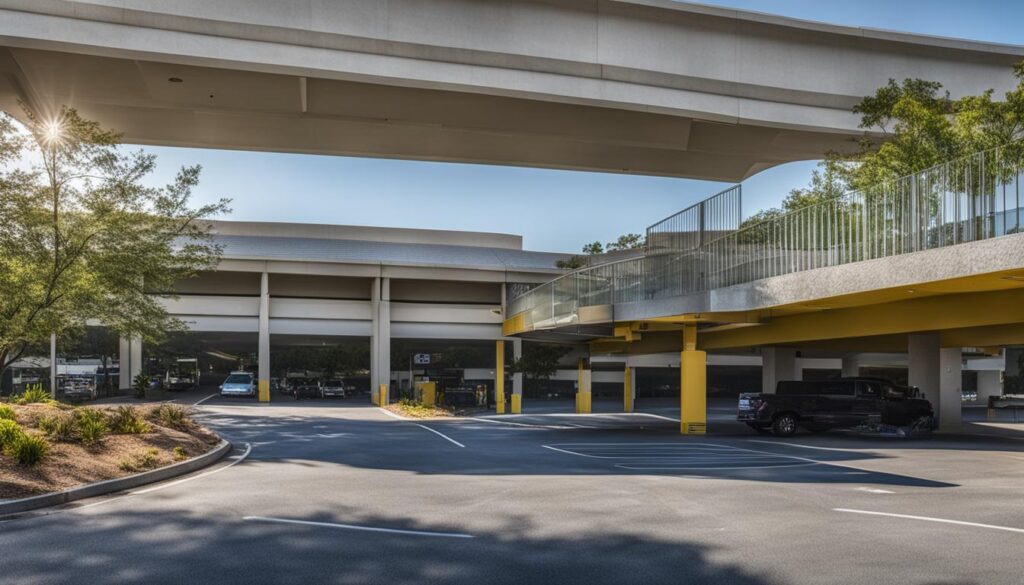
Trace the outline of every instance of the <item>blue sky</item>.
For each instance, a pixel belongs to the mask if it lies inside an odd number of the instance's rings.
[[[230,219],[368,225],[505,232],[523,235],[526,249],[573,252],[592,240],[609,241],[626,232],[642,232],[647,225],[724,188],[727,184],[693,180],[478,165],[159,147],[146,147],[158,155],[159,168],[154,180],[167,181],[182,164],[202,164],[203,181],[195,196],[200,202],[228,196],[234,200]],[[1023,1],[865,0],[844,3],[837,0],[709,0],[702,3],[842,24],[1024,45],[1024,5]],[[798,162],[767,170],[744,182],[744,214],[778,204],[790,189],[806,184],[814,162]],[[628,200],[628,211],[623,213],[623,202]]]

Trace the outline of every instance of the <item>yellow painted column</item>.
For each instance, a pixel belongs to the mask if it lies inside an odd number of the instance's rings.
[[[623,412],[628,413],[633,412],[634,401],[633,396],[634,391],[632,381],[632,369],[627,365],[624,371],[624,383],[623,406]]]
[[[586,358],[579,358],[578,363],[578,382],[576,408],[576,413],[591,413],[592,409],[591,378],[591,373],[590,366]]]
[[[505,403],[504,388],[505,376],[504,372],[505,364],[505,342],[499,339],[496,343],[495,385],[496,414],[505,414]]]
[[[685,325],[683,332],[683,349],[681,353],[680,382],[680,430],[683,435],[705,435],[707,421],[706,406],[706,352],[697,349],[697,330],[696,325]]]
[[[265,379],[259,379],[258,382],[258,402],[270,402],[270,391],[269,380]]]
[[[387,406],[389,403],[389,389],[387,384],[380,384],[378,393],[379,401],[379,406]]]
[[[511,394],[511,414],[521,414],[522,406],[522,396],[519,394]]]

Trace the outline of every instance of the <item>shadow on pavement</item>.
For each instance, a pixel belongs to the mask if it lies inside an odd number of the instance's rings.
[[[665,540],[648,535],[608,532],[574,534],[570,536],[535,535],[525,519],[512,519],[502,528],[480,532],[464,526],[423,524],[406,518],[364,516],[354,511],[330,511],[288,519],[431,532],[471,532],[474,538],[443,538],[249,521],[226,514],[202,515],[185,508],[95,516],[69,514],[3,524],[0,540],[8,551],[16,545],[17,553],[0,557],[0,574],[10,583],[262,583],[368,583],[410,584],[439,583],[493,584],[504,583],[630,583],[772,585],[780,582],[749,573],[740,567],[710,561],[714,548],[679,539]]]

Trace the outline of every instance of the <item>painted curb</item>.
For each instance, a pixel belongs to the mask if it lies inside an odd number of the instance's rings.
[[[0,503],[0,517],[62,504],[78,500],[125,490],[187,474],[208,466],[220,460],[233,448],[231,444],[223,439],[215,448],[208,452],[188,460],[138,474],[93,483],[57,492],[4,502]]]

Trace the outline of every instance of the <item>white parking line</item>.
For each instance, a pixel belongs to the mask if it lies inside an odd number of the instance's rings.
[[[433,433],[458,446],[458,447],[465,448],[465,445],[464,445],[442,433],[431,428],[425,425],[419,424],[415,425]]]
[[[871,493],[878,494],[894,494],[895,492],[887,490],[875,488],[863,487],[859,487],[855,490]]]
[[[455,538],[469,539],[474,537],[473,535],[460,533],[432,532],[384,528],[322,522],[255,516],[246,516],[242,518],[247,521],[254,521],[311,526],[339,529],[385,533],[418,536],[425,536]]]
[[[193,406],[197,406],[217,396],[219,394],[214,393],[201,399],[193,404]]]
[[[990,529],[1024,534],[1024,529],[1018,528],[994,525],[970,522],[939,518],[871,511],[841,508],[833,508],[833,511],[845,513],[880,516],[924,521]]]
[[[752,439],[748,439],[747,442],[759,443],[773,445],[782,445],[807,449],[827,451],[846,452],[852,451],[850,449],[813,446],[781,441],[773,441]]]

